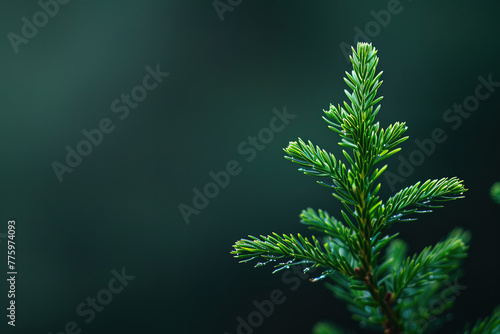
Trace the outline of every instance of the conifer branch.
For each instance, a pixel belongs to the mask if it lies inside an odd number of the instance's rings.
[[[491,198],[495,203],[500,204],[500,182],[495,182],[492,186],[490,190],[490,194]]]
[[[416,254],[407,258],[393,274],[392,285],[392,289],[397,300],[405,290],[416,289],[416,292],[412,292],[412,296],[421,292],[423,287],[449,278],[449,274],[459,268],[460,262],[454,260],[461,260],[468,256],[466,252],[468,248],[466,244],[469,239],[469,234],[460,230],[455,230],[445,241],[437,243],[434,247],[428,246],[417,256]]]
[[[292,235],[279,235],[273,232],[273,235],[263,236],[257,237],[249,236],[251,240],[247,239],[243,239],[236,242],[232,254],[243,263],[254,259],[261,256],[266,262],[258,263],[257,267],[280,259],[291,258],[290,261],[281,263],[276,266],[279,270],[299,262],[311,264],[311,266],[333,269],[348,275],[354,275],[354,270],[342,254],[334,249],[329,249],[326,244],[322,246],[316,237],[312,236],[312,242],[299,234],[296,237]]]
[[[301,222],[306,225],[311,229],[328,234],[337,245],[342,248],[353,253],[355,256],[355,250],[352,246],[359,242],[356,233],[351,229],[332,217],[330,217],[328,213],[321,210],[316,211],[309,207],[307,210],[303,210],[300,216]]]
[[[443,207],[440,205],[433,204],[433,202],[442,202],[456,199],[463,198],[462,194],[466,191],[461,180],[454,178],[445,178],[438,180],[428,180],[421,185],[421,182],[417,182],[415,185],[403,189],[387,200],[385,205],[386,209],[385,213],[386,219],[386,223],[388,226],[394,222],[406,220],[406,221],[415,220],[417,218],[402,219],[403,216],[415,213],[425,213],[432,212],[432,209]]]
[[[446,280],[458,277],[460,264],[467,254],[469,234],[461,230],[454,230],[447,239],[408,258],[406,244],[396,238],[398,234],[387,235],[383,232],[396,222],[417,219],[408,215],[429,212],[443,202],[461,198],[465,189],[461,180],[455,177],[430,180],[402,189],[384,202],[378,194],[382,184],[376,182],[388,167],[377,164],[400,151],[398,146],[408,138],[404,136],[407,129],[406,122],[397,122],[384,128],[374,119],[380,110],[381,97],[377,97],[377,91],[382,83],[381,78],[382,72],[377,73],[376,68],[378,63],[377,50],[367,43],[358,43],[350,58],[354,70],[343,79],[351,91],[345,91],[348,101],[336,106],[331,105],[323,117],[329,128],[339,135],[345,163],[329,152],[301,139],[291,142],[285,150],[287,159],[302,166],[299,170],[310,176],[328,178],[329,182],[317,181],[333,190],[332,194],[342,205],[344,210],[340,210],[342,221],[335,219],[326,212],[309,208],[300,214],[301,222],[314,231],[326,235],[322,244],[315,235],[309,239],[300,235],[270,235],[238,240],[231,253],[243,263],[259,258],[266,260],[256,264],[259,266],[279,260],[288,261],[275,264],[275,272],[296,264],[307,264],[306,271],[313,267],[321,267],[323,271],[321,276],[314,280],[328,278],[336,284],[328,286],[336,297],[346,302],[355,319],[372,328],[383,327],[386,334],[415,333],[419,330],[410,320],[408,314],[423,318],[427,312],[425,307],[434,295],[445,289]],[[487,322],[483,327],[493,325]]]
[[[479,319],[471,330],[468,325],[463,334],[495,334],[500,333],[500,308],[497,308],[491,317],[487,317],[484,319]]]

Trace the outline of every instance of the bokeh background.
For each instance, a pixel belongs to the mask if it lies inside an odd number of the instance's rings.
[[[249,234],[310,233],[299,223],[298,214],[306,207],[321,208],[338,217],[341,206],[326,189],[295,170],[297,166],[285,161],[282,149],[299,135],[339,155],[338,137],[321,121],[322,110],[345,99],[343,73],[350,69],[340,45],[356,43],[356,26],[364,32],[367,24],[375,20],[372,11],[386,10],[393,1],[231,1],[221,20],[212,1],[69,1],[15,53],[7,35],[11,32],[20,35],[24,16],[31,20],[41,7],[36,1],[7,2],[0,12],[0,55],[0,149],[2,160],[0,167],[0,233],[7,233],[7,219],[17,220],[17,327],[9,327],[3,313],[0,333],[61,333],[68,321],[75,321],[83,333],[237,333],[237,317],[246,317],[256,308],[251,302],[268,299],[272,290],[281,289],[287,298],[253,333],[309,333],[316,320],[328,320],[362,333],[341,302],[334,299],[323,283],[302,282],[296,292],[268,267],[253,269],[251,264],[240,264],[229,254],[235,241]],[[457,299],[453,319],[441,332],[452,333],[479,317],[488,315],[499,302],[500,207],[489,199],[489,187],[500,179],[499,156],[500,86],[456,129],[442,119],[445,111],[474,93],[480,76],[500,81],[498,18],[500,6],[495,1],[401,1],[388,24],[368,36],[378,50],[384,83],[378,93],[385,96],[379,119],[384,126],[396,121],[407,121],[409,138],[400,155],[406,158],[416,147],[414,140],[429,138],[433,129],[442,127],[448,138],[403,182],[396,184],[397,189],[431,177],[458,176],[466,181],[467,197],[410,223],[394,226],[415,252],[440,240],[457,225],[472,231],[473,237],[462,283],[467,287]],[[81,131],[95,129],[103,118],[111,119],[116,128],[60,183],[51,165],[55,161],[64,163],[67,145],[73,148],[84,138]],[[179,211],[179,204],[192,205],[194,187],[200,189],[211,180],[208,173],[223,170],[230,160],[239,161],[242,171],[187,224]],[[75,312],[78,305],[108,286],[112,271],[123,268],[136,278],[88,324]],[[141,83],[147,66],[156,67],[171,74],[121,121],[111,109],[111,102]],[[248,163],[236,148],[270,124],[273,108],[284,109],[296,117]],[[6,281],[1,280],[1,309],[7,308]],[[397,173],[398,158],[389,159],[389,171]],[[2,258],[6,257],[6,239],[0,239]],[[384,196],[392,193],[384,182]]]

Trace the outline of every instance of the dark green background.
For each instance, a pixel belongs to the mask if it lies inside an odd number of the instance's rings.
[[[78,321],[83,333],[236,333],[236,318],[253,312],[252,300],[265,300],[273,289],[285,290],[287,299],[254,333],[308,333],[317,320],[326,319],[355,328],[343,304],[333,298],[321,283],[304,282],[295,292],[268,268],[253,269],[251,264],[238,264],[229,253],[234,241],[249,234],[308,233],[297,217],[305,207],[323,208],[338,217],[341,206],[326,189],[296,171],[296,166],[284,160],[282,148],[299,136],[339,154],[338,137],[321,121],[322,110],[345,99],[343,73],[350,68],[338,44],[354,44],[354,27],[364,28],[373,18],[369,11],[386,9],[388,1],[243,1],[220,20],[211,1],[72,1],[61,9],[16,55],[7,38],[8,32],[20,33],[22,16],[30,18],[40,8],[35,1],[7,2],[0,12],[1,35],[0,102],[1,201],[0,233],[6,233],[8,218],[17,220],[17,328],[7,327],[4,310],[0,332],[37,333],[60,333],[68,321]],[[401,1],[402,11],[371,40],[379,51],[384,84],[378,92],[385,96],[379,119],[383,127],[395,121],[407,121],[410,139],[402,146],[404,158],[416,147],[413,140],[428,138],[435,127],[443,128],[449,138],[398,188],[429,178],[457,176],[465,180],[467,197],[415,222],[395,226],[414,251],[438,241],[457,225],[473,231],[470,256],[465,265],[464,291],[457,301],[454,319],[442,333],[450,333],[480,316],[487,316],[499,302],[498,271],[500,206],[493,204],[488,195],[490,185],[499,179],[499,88],[455,131],[442,118],[444,111],[474,93],[480,75],[500,81],[497,1]],[[64,160],[66,144],[74,148],[83,137],[80,131],[93,129],[105,117],[112,119],[117,128],[59,184],[50,163]],[[242,170],[187,226],[177,206],[192,201],[194,187],[201,188],[210,181],[209,172],[222,170],[233,159],[241,162]],[[142,82],[146,66],[158,65],[171,75],[121,122],[109,107],[112,101]],[[76,306],[108,285],[112,268],[137,276],[88,326],[75,312]],[[248,164],[236,150],[239,144],[269,125],[273,108],[284,108],[297,117]],[[0,307],[5,310],[7,285],[3,279]],[[395,156],[389,162],[389,170],[395,173],[399,162]],[[0,259],[6,256],[6,242],[2,239]],[[384,195],[391,194],[386,184]]]

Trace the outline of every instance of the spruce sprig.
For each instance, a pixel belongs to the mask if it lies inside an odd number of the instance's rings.
[[[388,166],[376,167],[379,163],[400,151],[399,145],[407,139],[404,135],[407,129],[405,122],[397,122],[383,129],[376,119],[382,98],[376,96],[381,83],[382,72],[376,72],[378,61],[377,51],[371,44],[359,43],[350,58],[353,68],[351,73],[346,72],[345,82],[351,90],[344,90],[349,101],[337,106],[331,105],[323,118],[331,129],[341,137],[342,154],[346,163],[325,150],[301,139],[290,143],[286,149],[287,159],[301,166],[300,171],[307,175],[330,179],[317,182],[333,189],[333,196],[342,203],[344,209],[340,211],[342,221],[331,216],[325,211],[308,208],[300,213],[301,222],[313,230],[325,234],[322,243],[315,235],[309,239],[300,235],[263,235],[237,241],[231,253],[243,263],[260,257],[265,260],[255,266],[260,266],[280,260],[275,266],[275,272],[299,264],[306,266],[305,272],[314,267],[322,268],[322,274],[311,281],[329,278],[335,283],[329,286],[336,296],[347,303],[354,319],[369,327],[385,327],[385,333],[422,333],[422,327],[415,325],[416,320],[428,319],[425,306],[438,293],[445,289],[448,281],[458,277],[461,260],[467,255],[469,234],[459,229],[452,232],[445,240],[410,257],[406,255],[406,243],[396,238],[398,234],[384,234],[386,230],[397,222],[415,220],[415,214],[431,212],[443,202],[461,198],[465,189],[461,180],[455,177],[421,182],[403,189],[385,201],[378,196],[381,184],[377,182]],[[432,328],[431,324],[426,324],[426,328]]]
[[[500,333],[500,308],[497,308],[493,313],[492,317],[487,317],[484,319],[479,319],[471,330],[467,326],[464,334],[485,334],[496,333],[494,334]]]

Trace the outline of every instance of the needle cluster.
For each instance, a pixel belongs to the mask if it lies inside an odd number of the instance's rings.
[[[396,238],[399,233],[389,233],[388,229],[397,223],[417,220],[418,215],[440,208],[444,202],[461,198],[466,190],[462,181],[455,177],[429,180],[406,187],[385,200],[381,199],[379,178],[387,168],[385,160],[400,151],[399,145],[408,138],[404,136],[408,126],[403,122],[395,122],[384,129],[376,120],[382,98],[376,95],[381,83],[382,72],[377,72],[378,58],[376,49],[367,43],[359,43],[350,56],[353,69],[344,79],[349,89],[344,90],[348,100],[337,106],[331,105],[323,117],[329,128],[339,135],[343,160],[310,142],[299,139],[290,143],[286,149],[287,159],[299,165],[302,173],[322,179],[317,182],[332,189],[333,197],[343,205],[338,220],[323,210],[305,209],[300,215],[301,222],[324,237],[274,234],[250,237],[235,242],[232,254],[242,262],[261,259],[257,266],[273,263],[276,271],[302,264],[306,269],[321,268],[321,275],[312,280],[330,279],[329,287],[337,298],[346,302],[355,319],[365,328],[382,329],[388,334],[429,332],[440,324],[438,317],[429,315],[431,301],[448,290],[459,275],[462,260],[467,256],[469,233],[457,228],[441,242],[423,249],[420,253],[409,256],[405,242]],[[464,333],[492,333],[500,328],[499,312]],[[453,302],[449,299],[444,308],[449,308]]]

